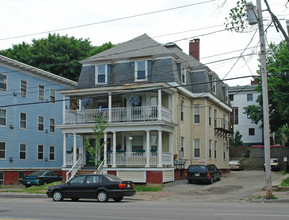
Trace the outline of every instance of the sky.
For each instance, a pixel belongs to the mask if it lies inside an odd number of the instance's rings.
[[[236,7],[236,0],[148,0],[144,1],[128,0],[43,0],[0,0],[0,50],[10,48],[14,45],[24,42],[31,43],[32,39],[46,38],[49,32],[78,38],[89,39],[94,46],[100,46],[109,41],[116,44],[128,41],[145,33],[161,44],[175,42],[185,53],[189,53],[189,41],[196,38],[200,38],[200,61],[205,64],[230,86],[250,84],[252,77],[232,80],[237,77],[256,75],[258,67],[259,36],[256,25],[250,27],[241,33],[224,31],[225,18],[229,16],[230,8]],[[268,0],[271,9],[281,22],[283,28],[287,31],[285,19],[289,19],[289,5],[288,0]],[[278,32],[274,26],[267,28],[270,21],[269,12],[263,11],[264,25],[267,30],[266,35],[266,43],[278,43],[285,38]],[[262,10],[266,8],[262,0]],[[240,57],[241,54],[249,56]],[[256,5],[256,0],[251,1]]]

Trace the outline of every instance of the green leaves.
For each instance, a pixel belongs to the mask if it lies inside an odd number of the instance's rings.
[[[246,4],[246,0],[239,0],[241,1],[237,1],[236,5],[237,6],[231,9],[230,8],[229,18],[226,17],[225,20],[226,20],[225,25],[226,26],[225,28],[226,30],[240,32],[244,30],[247,26],[246,24],[247,18],[246,11],[247,13]]]
[[[89,39],[76,39],[75,37],[61,36],[58,34],[49,34],[47,38],[35,39],[32,40],[32,44],[30,45],[24,42],[18,45],[13,45],[13,47],[5,50],[0,51],[0,54],[19,61],[38,68],[42,69],[69,79],[77,81],[81,70],[81,64],[78,62],[103,51],[114,46],[111,42],[105,44],[99,47],[92,46]]]

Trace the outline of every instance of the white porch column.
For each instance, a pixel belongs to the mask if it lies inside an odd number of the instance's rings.
[[[67,123],[65,121],[66,114],[65,116],[66,111],[65,107],[66,103],[65,98],[66,100],[66,96],[63,96],[63,104],[62,102],[63,106],[63,114],[62,112],[63,116],[63,124]]]
[[[116,167],[116,133],[114,130],[113,135],[113,152],[112,150],[113,157],[112,155],[113,159],[112,167]]]
[[[158,163],[157,167],[162,167],[162,131],[158,131]]]
[[[174,154],[172,153],[174,153],[173,149],[174,137],[173,139],[174,135],[173,137],[173,132],[170,132],[169,135],[169,153],[171,153],[171,165],[174,166]]]
[[[76,133],[73,133],[73,164],[75,164],[77,160],[77,156],[76,143]]]
[[[150,132],[148,129],[146,132],[146,163],[145,167],[150,167]]]
[[[162,119],[161,114],[162,99],[161,93],[161,89],[159,89],[158,92],[158,120],[161,120]]]
[[[104,133],[104,163],[103,167],[107,167],[107,133]]]
[[[112,114],[111,109],[112,111],[111,107],[112,109],[112,101],[111,92],[109,92],[108,108],[108,122],[111,122],[112,118]]]
[[[63,163],[62,167],[66,167],[66,134],[63,134]]]

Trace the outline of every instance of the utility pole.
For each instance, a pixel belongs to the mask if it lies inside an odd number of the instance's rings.
[[[266,56],[266,49],[265,44],[264,31],[263,20],[262,15],[261,0],[256,0],[257,11],[257,15],[255,13],[253,4],[249,1],[246,5],[248,12],[248,16],[249,24],[252,25],[258,23],[259,34],[260,42],[260,53],[261,65],[262,85],[263,107],[263,124],[264,130],[263,128],[264,136],[264,156],[265,164],[266,178],[265,176],[266,184],[266,199],[272,199],[272,181],[271,176],[270,153],[270,136],[269,115],[268,92],[267,83],[267,79]],[[252,18],[252,14],[255,14],[256,17],[257,21],[255,22]]]
[[[264,137],[264,157],[265,161],[266,181],[266,199],[271,199],[272,197],[272,182],[271,175],[270,154],[270,135],[269,114],[268,93],[267,82],[267,78],[266,57],[266,51],[264,35],[264,31],[263,20],[262,15],[261,0],[256,0],[257,12],[257,16],[259,32],[260,42],[260,49],[261,63],[262,85],[263,107],[263,115]]]

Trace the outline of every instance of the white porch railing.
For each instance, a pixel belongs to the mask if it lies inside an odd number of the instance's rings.
[[[145,166],[146,164],[146,153],[144,152],[123,152],[121,153],[117,152],[116,155],[116,166]],[[162,153],[162,164],[165,165],[172,165],[172,159],[171,161],[172,154],[170,153]],[[150,152],[149,157],[150,165],[155,166],[159,165],[158,164],[158,153],[156,152]],[[107,154],[107,165],[112,165],[113,157],[112,159],[113,154],[111,152]]]
[[[82,158],[80,155],[78,159],[76,162],[72,167],[66,174],[66,182],[68,182],[71,178],[75,177],[74,176],[81,167]]]
[[[64,163],[68,166],[72,166],[73,164],[73,153],[66,153],[66,163]],[[78,160],[81,156],[82,159],[82,155],[80,154],[78,154],[77,157]],[[81,160],[82,165],[83,163],[83,161]]]
[[[113,122],[141,121],[158,120],[158,106],[141,106],[139,107],[125,107],[111,108],[111,117],[110,121]],[[77,124],[94,123],[96,116],[103,116],[104,120],[109,121],[109,108],[103,109],[97,109],[75,110],[70,110],[66,111],[65,116],[65,124]],[[161,120],[171,121],[171,111],[163,106],[161,112]]]

